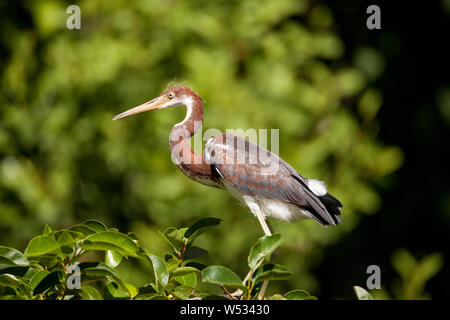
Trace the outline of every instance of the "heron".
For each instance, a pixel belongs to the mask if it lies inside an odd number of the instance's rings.
[[[112,120],[116,120],[151,110],[157,110],[181,106],[186,107],[186,115],[183,121],[174,125],[169,138],[169,144],[173,161],[186,176],[195,181],[208,186],[226,190],[234,197],[246,205],[258,220],[266,236],[272,236],[273,232],[268,219],[270,217],[286,221],[292,221],[309,218],[313,219],[323,226],[336,225],[343,222],[340,217],[342,205],[340,201],[328,192],[326,184],[319,180],[306,178],[275,154],[263,147],[243,137],[227,133],[214,136],[206,141],[203,154],[196,153],[191,147],[190,139],[198,130],[202,124],[204,111],[202,98],[195,92],[187,86],[174,86],[165,90],[157,97],[151,100],[117,115]],[[263,295],[268,281],[263,283],[261,291]]]

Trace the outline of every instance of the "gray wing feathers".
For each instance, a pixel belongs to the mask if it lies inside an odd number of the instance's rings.
[[[209,163],[217,169],[222,178],[232,185],[244,194],[253,195],[260,195],[272,199],[276,199],[295,204],[303,209],[308,210],[317,221],[324,225],[330,224],[334,225],[338,223],[338,219],[328,211],[326,206],[307,186],[308,179],[302,176],[292,167],[276,155],[266,149],[243,138],[238,136],[227,134],[223,134],[210,139],[205,146],[205,161]]]

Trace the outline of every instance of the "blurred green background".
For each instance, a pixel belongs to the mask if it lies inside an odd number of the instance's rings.
[[[439,169],[449,164],[441,156],[450,120],[450,81],[445,71],[449,52],[430,48],[442,41],[437,30],[449,30],[449,1],[439,1],[426,8],[382,3],[382,30],[368,30],[365,25],[367,3],[356,1],[257,0],[241,1],[4,1],[0,1],[0,244],[23,250],[27,242],[48,224],[56,230],[88,219],[97,219],[124,232],[134,231],[151,251],[162,253],[169,249],[155,231],[190,225],[200,217],[213,216],[224,220],[219,228],[202,236],[198,244],[209,251],[205,263],[226,265],[244,277],[248,251],[262,233],[256,219],[224,191],[209,188],[185,178],[171,161],[167,140],[172,126],[184,117],[184,108],[149,113],[113,123],[112,116],[157,96],[173,80],[193,88],[206,102],[203,129],[280,128],[280,156],[308,177],[326,180],[330,191],[344,203],[342,226],[327,229],[312,221],[289,223],[273,221],[274,229],[286,239],[277,261],[295,271],[292,281],[270,283],[269,292],[302,288],[324,299],[353,298],[352,285],[365,286],[368,265],[379,265],[382,272],[382,289],[371,292],[378,298],[448,298],[449,277],[447,264],[450,223],[450,193],[448,181]],[[130,262],[119,269],[134,284],[146,283],[148,270]],[[81,9],[81,30],[66,29],[66,7],[76,3]],[[398,13],[411,21],[406,26]]]

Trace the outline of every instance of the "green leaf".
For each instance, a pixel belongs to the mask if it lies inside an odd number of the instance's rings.
[[[154,272],[156,282],[158,282],[164,287],[168,284],[169,276],[169,274],[167,266],[165,262],[160,258],[154,255],[150,254],[151,255],[147,255],[147,256],[150,260],[152,264]]]
[[[433,253],[426,256],[419,262],[419,266],[418,268],[422,277],[422,279],[425,283],[427,281],[440,271],[439,270],[443,267],[443,259],[442,254],[438,253]]]
[[[311,297],[311,295],[307,292],[303,290],[294,290],[289,292],[284,295],[284,298],[288,300],[304,300],[309,297]]]
[[[184,235],[188,228],[183,228],[177,229],[173,227],[167,228],[164,234],[168,237],[172,238],[180,242],[184,243],[186,240],[185,236]]]
[[[373,298],[370,294],[370,293],[366,291],[366,290],[361,287],[357,286],[354,286],[353,288],[356,295],[359,301],[360,300],[373,300]]]
[[[130,293],[126,287],[125,288],[118,286],[118,284],[114,282],[109,282],[106,284],[106,288],[111,297],[118,299],[123,299],[130,298]]]
[[[206,230],[206,228],[220,224],[222,220],[221,219],[209,217],[210,218],[204,218],[196,222],[184,233],[184,237],[188,239],[187,243],[190,243],[196,237]]]
[[[38,257],[38,263],[42,268],[43,269],[47,269],[52,268],[58,265],[61,261],[60,257],[56,255],[46,255]]]
[[[96,231],[97,232],[107,231],[107,227],[101,222],[96,220],[87,220],[81,223],[91,229]]]
[[[17,292],[16,293],[20,291],[20,289],[25,283],[15,276],[10,274],[3,274],[1,275],[0,276],[0,286],[4,286],[9,287],[15,290]]]
[[[116,271],[105,264],[100,262],[82,262],[78,264],[78,266],[82,274],[87,276],[94,275],[108,276],[112,278],[113,279],[120,279],[119,275]]]
[[[6,247],[2,246],[0,246],[0,264],[16,265],[21,266],[27,266],[29,263],[27,257],[21,252],[13,248]]]
[[[224,296],[214,295],[209,295],[205,293],[200,293],[199,297],[200,296],[202,300],[225,300],[229,301],[229,299],[228,298]]]
[[[169,259],[165,261],[169,272],[173,271],[174,269],[178,268],[180,261],[180,260],[175,259],[171,258],[173,259]]]
[[[31,277],[30,282],[30,286],[32,289],[36,288],[36,287],[50,272],[43,270],[39,270],[41,271],[38,271]]]
[[[101,295],[95,287],[84,285],[82,286],[81,287],[81,298],[84,300],[103,300],[102,296]]]
[[[280,234],[273,234],[275,235],[261,237],[255,245],[251,248],[250,253],[248,257],[248,264],[250,268],[254,268],[257,264],[262,258],[267,257],[276,249],[282,244],[283,241]]]
[[[189,299],[193,294],[193,289],[190,287],[186,287],[181,285],[174,288],[173,293],[177,298],[184,300]]]
[[[127,283],[125,284],[131,297],[132,298],[133,298],[138,294],[138,290],[134,285]]]
[[[274,294],[274,295],[268,298],[268,300],[284,300],[285,298],[280,294]]]
[[[123,256],[119,253],[114,251],[108,250],[107,250],[105,254],[105,263],[112,268],[113,268],[117,267],[120,263],[122,259]]]
[[[60,252],[60,246],[54,238],[48,236],[44,236],[40,235],[42,236],[37,236],[32,239],[25,250],[25,255],[29,257],[35,257],[40,256],[45,254],[58,253]]]
[[[275,264],[266,264],[259,268],[255,274],[254,281],[257,282],[261,282],[267,280],[286,280],[292,277],[292,272],[287,268],[283,266]]]
[[[78,265],[81,271],[83,282],[87,278],[97,279],[101,278],[101,279],[105,278],[113,280],[125,290],[128,290],[125,284],[118,273],[107,265],[103,263],[95,262],[83,262]]]
[[[40,294],[44,292],[48,289],[60,283],[63,278],[62,273],[61,271],[54,271],[49,273],[43,277],[41,281],[34,287],[33,291],[33,295],[35,295]]]
[[[171,272],[171,276],[174,277],[182,276],[195,272],[199,272],[201,271],[193,267],[184,266],[186,267],[180,267],[176,269]]]
[[[99,233],[92,234],[86,237],[81,246],[82,248],[88,246],[90,250],[94,250],[96,244],[98,244],[98,250],[110,250],[117,251],[123,255],[128,256],[136,257],[139,250],[139,248],[133,240],[128,236],[124,234],[116,232],[110,231],[97,232]],[[103,244],[107,244],[112,245],[117,248],[119,248],[118,250],[114,250],[112,247],[103,246]]]
[[[410,277],[411,273],[415,270],[418,264],[417,260],[407,251],[404,249],[400,249],[396,251],[395,251],[393,255],[392,256],[392,264],[395,270],[405,279],[409,277]]]
[[[195,272],[190,272],[192,273],[185,274],[181,276],[175,276],[174,278],[177,282],[186,287],[195,288],[197,284],[197,278]]]
[[[46,223],[43,233],[44,236],[48,236],[51,235],[52,231],[52,228],[47,224]]]
[[[169,300],[168,297],[164,296],[165,295],[161,295],[155,294],[157,295],[154,295],[148,298],[147,300]]]
[[[80,248],[86,251],[114,251],[119,253],[123,255],[124,256],[128,256],[129,252],[125,251],[121,248],[112,244],[103,242],[92,242],[88,240],[85,240],[81,243]]]
[[[76,241],[83,238],[84,236],[83,234],[78,232],[66,230],[59,230],[54,233],[54,237],[59,245],[62,246],[72,246],[74,243]]]
[[[246,293],[247,289],[242,283],[242,280],[231,270],[223,266],[213,265],[215,266],[209,266],[202,270],[202,281],[205,282],[215,284],[228,286],[241,289]]]
[[[1,298],[1,300],[29,300],[26,298],[21,296],[13,295],[2,295]]]
[[[23,276],[23,278],[28,280],[31,281],[31,278],[38,272],[43,270],[40,269],[32,268],[30,267]],[[41,267],[40,265],[39,267]]]
[[[90,234],[95,234],[96,232],[95,230],[85,225],[84,225],[78,224],[80,225],[75,225],[69,228],[69,230],[81,233],[82,234],[85,236],[92,235]]]
[[[159,231],[156,232],[172,247],[175,252],[178,252],[179,251],[179,247],[178,249],[175,244],[166,236],[167,235]]]

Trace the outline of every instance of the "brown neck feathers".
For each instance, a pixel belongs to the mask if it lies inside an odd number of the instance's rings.
[[[174,153],[174,149],[181,149],[175,153],[183,153],[182,149],[185,151],[187,144],[194,155],[195,152],[191,150],[189,140],[195,133],[201,125],[203,120],[203,104],[201,98],[195,94],[192,95],[189,95],[186,99],[186,116],[184,120],[173,127],[169,140],[172,153]],[[179,156],[183,157],[183,155]]]

